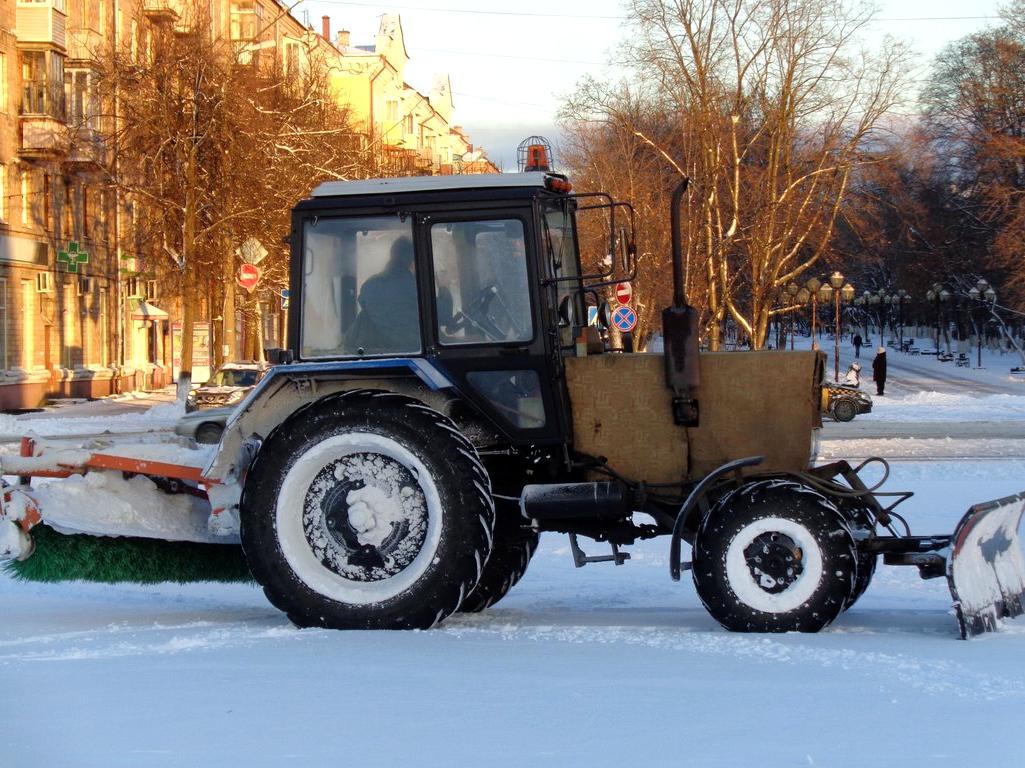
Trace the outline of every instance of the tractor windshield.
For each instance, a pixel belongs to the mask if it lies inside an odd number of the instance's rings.
[[[313,218],[305,223],[303,234],[303,260],[301,353],[304,358],[351,356],[417,354],[421,348],[420,323],[411,221],[395,216]]]

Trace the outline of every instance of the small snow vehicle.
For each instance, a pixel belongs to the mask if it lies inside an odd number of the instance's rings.
[[[1003,617],[1021,614],[1025,575],[1019,532],[1025,494],[973,506],[950,535],[913,536],[895,508],[910,495],[864,482],[862,469],[843,461],[814,466],[823,395],[824,354],[813,351],[699,353],[697,312],[685,299],[679,222],[684,183],[672,195],[673,302],[662,314],[664,354],[611,353],[587,322],[585,294],[633,279],[637,271],[632,207],[602,194],[575,194],[564,176],[540,171],[516,174],[381,179],[321,184],[292,213],[289,348],[274,352],[271,369],[228,417],[217,445],[205,447],[173,433],[136,439],[87,436],[61,442],[22,437],[19,451],[2,457],[3,475],[19,478],[3,489],[0,550],[16,573],[31,579],[34,565],[38,578],[87,578],[113,555],[53,559],[65,544],[139,547],[139,566],[124,579],[211,578],[226,562],[239,562],[297,625],[339,628],[429,628],[456,611],[482,611],[501,599],[523,575],[544,531],[567,533],[576,565],[628,562],[628,545],[657,535],[668,538],[670,577],[690,570],[699,596],[711,615],[729,630],[752,632],[818,631],[831,623],[867,590],[879,560],[948,579],[963,637],[996,628]],[[613,264],[599,274],[581,269],[575,217],[584,209],[603,217]],[[206,559],[171,576],[152,573],[153,563],[176,555],[145,548],[147,541],[206,551]],[[583,538],[610,546],[610,554],[587,555]],[[757,378],[772,380],[772,389],[747,385]],[[32,478],[64,478],[34,486]]]
[[[826,388],[827,397],[824,401],[823,411],[837,421],[846,422],[853,420],[857,415],[870,413],[872,409],[872,402],[871,397],[857,388],[840,384],[830,384]]]

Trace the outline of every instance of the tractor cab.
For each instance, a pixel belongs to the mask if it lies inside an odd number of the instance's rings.
[[[492,421],[502,434],[515,444],[566,443],[569,433],[568,409],[562,381],[562,357],[571,354],[586,321],[584,287],[612,275],[582,275],[575,217],[578,209],[601,209],[608,218],[607,232],[615,232],[615,202],[572,195],[566,178],[551,173],[531,172],[503,175],[420,177],[325,183],[295,209],[293,227],[292,295],[297,309],[290,317],[291,356],[295,362],[349,361],[355,366],[379,367],[397,359],[423,359]]]

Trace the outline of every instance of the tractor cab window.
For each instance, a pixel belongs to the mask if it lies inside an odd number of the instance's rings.
[[[523,222],[517,219],[437,223],[431,227],[431,236],[439,342],[444,345],[513,342],[529,342],[533,337]]]
[[[303,234],[303,262],[301,352],[304,358],[415,354],[422,350],[411,219],[402,220],[397,216],[350,218],[315,218],[305,222]]]
[[[574,225],[573,211],[568,200],[554,200],[544,202],[542,222],[542,238],[543,258],[550,266],[552,277],[557,278],[557,303],[560,307],[565,300],[569,300],[577,324],[585,323],[584,304],[580,281],[572,278],[579,278],[581,274],[577,240]],[[567,328],[567,338],[563,339],[563,345],[572,344],[573,340],[568,334],[572,334],[572,328]]]

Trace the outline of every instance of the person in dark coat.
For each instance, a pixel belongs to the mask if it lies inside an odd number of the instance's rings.
[[[884,347],[880,346],[874,359],[872,364],[873,374],[873,379],[876,383],[877,393],[880,396],[884,395],[884,391],[887,374],[887,366],[886,351]]]
[[[360,313],[351,332],[351,343],[363,350],[365,354],[410,353],[420,351],[419,314],[416,279],[414,273],[414,251],[410,237],[403,236],[396,239],[392,245],[388,264],[383,271],[365,281],[359,296]]]
[[[858,333],[853,336],[852,342],[855,348],[856,358],[860,358],[860,350],[863,342],[862,337]]]

